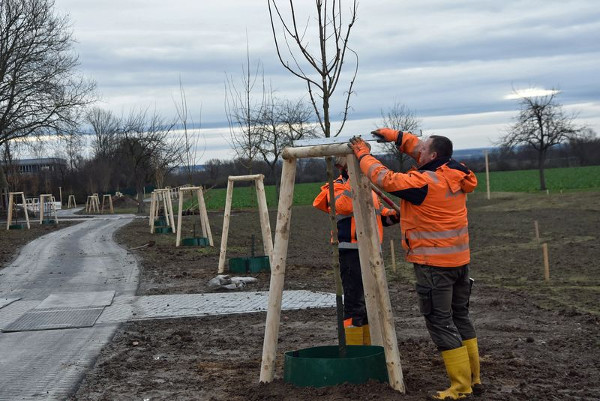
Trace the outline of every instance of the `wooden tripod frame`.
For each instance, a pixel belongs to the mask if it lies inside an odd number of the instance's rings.
[[[76,200],[75,201],[75,196],[72,194],[71,193],[68,197],[68,203],[67,208],[72,208],[77,207]]]
[[[113,206],[112,197],[110,194],[104,194],[102,200],[101,211],[102,215],[104,213],[105,201],[107,198],[110,212],[112,214],[114,214],[114,210]]]
[[[55,222],[58,223],[58,220],[56,208],[54,204],[55,200],[54,196],[51,194],[41,194],[39,198],[39,207],[40,215],[39,220],[41,225],[42,224],[46,207],[45,200],[47,198],[47,202],[49,202],[49,205],[50,213],[54,215]]]
[[[86,213],[96,212],[99,213],[100,211],[99,198],[97,193],[92,194],[94,195],[90,195],[87,197],[86,204]]]
[[[25,216],[27,224],[27,228],[30,229],[30,224],[24,192],[9,192],[9,202],[7,220],[7,230],[9,230],[12,223],[13,212],[13,208],[15,204],[15,197],[20,195],[22,200],[21,205],[24,211]]]
[[[352,198],[361,266],[361,270],[372,345],[380,345],[384,348],[390,387],[403,393],[405,389],[394,323],[393,313],[389,296],[383,257],[379,239],[370,183],[369,179],[361,172],[358,161],[346,144],[336,144],[284,149],[279,203],[274,245],[268,305],[260,375],[260,382],[271,382],[274,378],[275,364],[287,253],[288,243],[291,237],[290,232],[291,209],[292,209],[296,168],[296,159],[301,158],[347,155],[349,176],[352,188]]]
[[[162,199],[164,208],[166,221],[171,227],[173,233],[177,232],[175,225],[173,213],[173,209],[171,197],[171,189],[166,188],[164,189],[156,189],[151,193],[150,219],[149,223],[150,227],[150,232],[154,234],[154,228],[155,220],[158,216],[160,206],[160,202]]]
[[[177,234],[176,242],[176,246],[179,247],[181,242],[181,232],[182,222],[183,204],[184,192],[191,191],[191,192],[195,191],[198,199],[198,207],[203,237],[208,238],[209,244],[210,246],[214,246],[210,225],[208,218],[207,211],[203,194],[203,189],[200,185],[199,187],[180,187],[178,194],[179,199],[178,204]]]
[[[224,273],[230,219],[231,215],[231,208],[234,182],[245,181],[255,181],[259,212],[262,236],[265,255],[269,257],[269,261],[272,266],[273,258],[273,244],[267,205],[264,187],[264,175],[260,174],[255,175],[235,176],[229,176],[226,197],[226,201],[224,213],[223,231],[222,232],[218,272],[220,274]]]

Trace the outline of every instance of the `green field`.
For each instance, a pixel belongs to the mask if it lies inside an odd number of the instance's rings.
[[[590,166],[586,167],[557,168],[549,169],[545,169],[546,187],[551,192],[581,190],[596,190],[600,189],[600,166]],[[539,191],[539,174],[538,170],[520,170],[518,171],[504,171],[490,172],[490,191],[495,192],[534,192]],[[479,182],[478,191],[486,191],[486,177],[485,173],[478,173],[477,176]]]
[[[600,190],[600,166],[592,166],[588,167],[557,168],[545,170],[547,188],[551,192],[589,190]],[[537,192],[539,188],[539,174],[537,170],[520,170],[518,171],[506,171],[490,172],[490,191],[495,192]],[[294,194],[294,205],[309,205],[320,191],[320,187],[324,183],[310,183],[296,184]],[[245,208],[253,208],[257,206],[255,193],[253,187],[234,187],[232,208],[236,209]],[[209,189],[205,194],[207,209],[224,209],[226,189]],[[275,186],[265,186],[268,207],[275,207],[276,203]],[[486,173],[476,173],[479,183],[477,192],[486,192]]]

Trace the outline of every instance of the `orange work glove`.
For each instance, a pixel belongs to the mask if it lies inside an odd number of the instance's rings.
[[[355,155],[359,161],[365,156],[370,154],[370,145],[366,142],[359,136],[355,136],[350,139],[350,143],[348,145],[353,151]]]
[[[378,142],[393,142],[400,146],[402,139],[402,133],[403,132],[388,128],[381,128],[371,132],[372,135],[378,138]]]

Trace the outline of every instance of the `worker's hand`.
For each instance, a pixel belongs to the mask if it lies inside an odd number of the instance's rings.
[[[402,133],[403,132],[388,128],[381,128],[371,132],[372,135],[378,138],[377,142],[393,142],[397,144],[397,145],[401,144],[402,140]]]
[[[353,151],[355,155],[359,161],[365,156],[370,154],[370,145],[366,142],[359,136],[355,136],[350,139],[350,141],[348,145]]]

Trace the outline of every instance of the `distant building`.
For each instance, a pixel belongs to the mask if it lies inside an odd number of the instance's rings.
[[[67,160],[60,158],[40,158],[36,159],[20,159],[12,161],[12,165],[17,172],[24,174],[32,174],[42,172],[54,172],[67,167]]]

